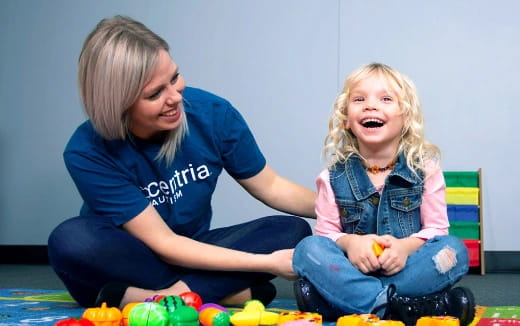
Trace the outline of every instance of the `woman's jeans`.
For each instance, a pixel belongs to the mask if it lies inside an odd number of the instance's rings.
[[[164,289],[181,280],[186,283],[190,290],[199,294],[204,302],[219,302],[222,298],[247,288],[256,283],[266,282],[274,278],[272,274],[256,272],[227,272],[196,270],[171,265],[163,261],[142,242],[125,231],[113,225],[110,218],[96,216],[80,216],[64,221],[51,234],[48,241],[48,252],[51,265],[74,299],[82,306],[92,306],[101,288],[109,282],[122,282],[140,288],[155,290]],[[251,253],[267,254],[280,249],[294,248],[300,240],[311,234],[311,228],[305,220],[299,217],[278,215],[265,217],[241,224],[208,231],[194,239],[202,242]],[[171,250],[183,250],[183,248],[171,248]]]
[[[296,247],[293,259],[293,266],[296,273],[310,281],[327,302],[349,314],[360,313],[371,313],[377,307],[386,304],[386,294],[388,285],[393,284],[396,288],[397,294],[405,296],[420,296],[438,292],[455,283],[469,270],[468,251],[464,244],[459,238],[452,236],[437,236],[425,242],[421,248],[408,257],[405,267],[398,273],[387,277],[378,273],[364,274],[352,265],[340,247],[329,238],[321,236],[311,236],[302,240]],[[455,260],[451,259],[454,252]]]

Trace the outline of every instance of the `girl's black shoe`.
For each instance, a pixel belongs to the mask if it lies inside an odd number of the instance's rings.
[[[346,314],[339,309],[334,307],[323,299],[323,298],[311,283],[306,278],[300,278],[294,282],[293,287],[294,293],[298,308],[301,312],[312,312],[321,314],[324,320],[335,321],[342,316]]]
[[[385,319],[400,320],[408,326],[413,326],[420,317],[429,316],[450,316],[458,318],[461,326],[465,326],[470,324],[474,318],[475,314],[475,306],[474,297],[471,291],[465,287],[448,288],[440,292],[428,295],[415,297],[400,296],[395,293],[395,285],[390,285],[388,292],[388,299]]]

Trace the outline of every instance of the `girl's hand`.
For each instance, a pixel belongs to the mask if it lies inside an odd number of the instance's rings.
[[[282,249],[284,250],[279,250],[267,255],[270,262],[272,266],[269,272],[280,277],[284,278],[288,280],[296,280],[297,276],[294,272],[292,265],[292,261],[293,257],[294,249]]]
[[[379,258],[379,262],[381,266],[381,273],[388,276],[396,274],[402,270],[405,267],[408,256],[417,250],[424,242],[422,239],[416,238],[408,238],[398,239],[390,235],[381,236],[388,244]]]
[[[340,238],[337,242],[347,255],[350,262],[363,273],[367,274],[381,269],[381,265],[372,248],[373,243],[382,241],[376,241],[379,237],[373,234],[367,235],[360,235],[350,234]],[[382,242],[387,243],[384,240]]]
[[[389,235],[382,236],[387,239],[389,243],[385,248],[383,252],[379,257],[379,261],[381,265],[381,273],[388,276],[393,275],[401,271],[404,267],[406,263],[408,256],[407,250],[401,240]]]

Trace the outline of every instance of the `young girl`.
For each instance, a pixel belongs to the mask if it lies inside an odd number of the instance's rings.
[[[373,313],[386,319],[402,320],[408,325],[414,325],[419,317],[427,315],[450,315],[460,318],[461,325],[468,325],[474,317],[474,299],[469,289],[461,287],[450,289],[468,270],[468,255],[466,247],[460,239],[448,235],[448,220],[445,199],[445,183],[439,164],[440,153],[437,147],[427,142],[423,135],[423,119],[415,87],[407,77],[386,65],[373,62],[356,70],[347,78],[342,92],[337,98],[324,148],[329,166],[317,178],[318,197],[316,203],[317,223],[315,229],[316,235],[305,238],[296,247],[293,260],[294,271],[301,277],[295,283],[295,295],[300,310],[321,313],[325,319],[334,319],[342,315],[357,313]],[[382,253],[373,250],[376,245],[383,249]]]

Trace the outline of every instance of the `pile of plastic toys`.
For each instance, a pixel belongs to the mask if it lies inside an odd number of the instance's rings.
[[[246,302],[242,310],[233,311],[214,303],[203,304],[199,294],[192,292],[186,292],[177,296],[155,296],[143,302],[128,303],[122,310],[114,307],[107,307],[105,303],[98,307],[86,309],[80,319],[71,318],[58,321],[54,326],[204,326],[265,326],[269,325],[286,326],[311,326],[322,325],[322,316],[316,313],[295,311],[286,311],[279,313],[266,310],[264,305],[259,300],[251,300]],[[355,314],[339,317],[335,326],[405,326],[402,322],[390,320],[380,320],[377,316],[370,314]],[[459,326],[459,319],[443,315],[442,317],[423,317],[418,320],[416,326]]]

